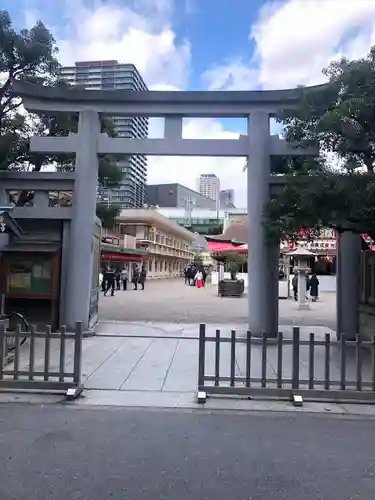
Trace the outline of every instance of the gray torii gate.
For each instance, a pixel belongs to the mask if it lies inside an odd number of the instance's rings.
[[[270,175],[270,159],[272,155],[292,156],[315,155],[318,151],[293,148],[276,136],[270,136],[270,118],[281,110],[298,105],[299,89],[267,91],[170,92],[98,91],[44,87],[39,85],[15,82],[14,92],[22,98],[24,107],[30,112],[57,113],[79,113],[78,132],[67,137],[32,137],[31,151],[43,153],[62,153],[71,152],[76,154],[76,163],[73,202],[74,215],[70,233],[70,255],[67,279],[68,298],[66,306],[66,321],[69,326],[80,320],[86,328],[88,321],[92,272],[92,242],[95,212],[98,171],[98,154],[111,154],[171,156],[203,156],[246,157],[249,166],[247,170],[248,250],[248,325],[254,334],[276,335],[278,328],[278,265],[279,247],[266,244],[262,220],[264,208],[270,196],[270,188],[276,179]],[[356,333],[356,310],[358,290],[353,284],[357,274],[358,241],[354,235],[348,235],[340,241],[339,252],[345,265],[345,276],[352,280],[351,284],[339,280],[338,321],[341,331]],[[182,139],[182,122],[185,117],[246,117],[248,124],[248,134],[235,140]],[[110,138],[100,131],[99,114],[114,116],[126,116],[165,117],[164,139],[140,139]]]

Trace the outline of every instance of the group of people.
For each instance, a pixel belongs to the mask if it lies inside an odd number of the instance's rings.
[[[100,277],[101,283],[101,288],[105,296],[110,291],[113,297],[115,293],[115,289],[120,292],[121,288],[121,284],[123,291],[127,290],[128,283],[129,279],[129,275],[128,270],[124,268],[121,270],[117,268],[108,267],[103,269]],[[141,286],[141,290],[145,290],[145,284],[147,272],[144,266],[140,269],[136,266],[133,270],[131,277],[131,282],[134,286],[134,290],[138,290],[138,284],[142,285]]]
[[[184,275],[185,283],[191,286],[195,286],[201,288],[205,286],[207,277],[207,273],[204,266],[197,266],[192,264],[188,266],[184,269]]]
[[[319,295],[319,281],[316,274],[314,272],[310,277],[306,274],[306,294],[309,290],[313,302],[315,302],[317,299]],[[294,296],[294,300],[297,301],[298,299],[298,275],[297,273],[293,275],[292,284],[293,292]]]

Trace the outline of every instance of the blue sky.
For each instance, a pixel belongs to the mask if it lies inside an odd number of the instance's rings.
[[[287,88],[302,84],[309,85],[324,82],[321,70],[331,61],[344,55],[350,58],[357,58],[366,54],[375,41],[375,1],[371,0],[0,0],[1,8],[10,11],[16,29],[30,27],[40,18],[52,31],[60,50],[59,57],[61,64],[72,64],[78,60],[116,59],[120,62],[133,62],[138,68],[151,90],[174,90],[241,90]],[[243,172],[244,159],[202,158],[149,158],[149,181],[154,182],[180,182],[194,188],[199,173],[216,173],[220,177],[223,188],[235,188],[239,206],[245,204],[246,176]],[[188,120],[184,126],[184,137],[234,138],[246,130],[245,121],[207,119],[201,120]],[[152,128],[155,134],[161,133],[156,122]]]

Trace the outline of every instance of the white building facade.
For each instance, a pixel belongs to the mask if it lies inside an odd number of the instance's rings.
[[[220,183],[220,179],[214,174],[201,174],[197,182],[197,190],[200,194],[218,202],[219,204]]]
[[[145,264],[147,271],[147,279],[172,278],[180,276],[185,267],[194,260],[195,252],[192,246],[195,235],[162,215],[153,209],[128,210],[122,210],[117,219],[116,228],[116,232],[122,235],[127,234],[136,237],[136,248],[148,251],[148,260]]]

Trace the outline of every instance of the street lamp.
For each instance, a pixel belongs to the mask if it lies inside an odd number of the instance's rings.
[[[298,278],[298,285],[297,289],[298,293],[298,310],[309,310],[310,306],[306,299],[306,278],[310,270],[309,261],[311,257],[315,257],[314,253],[303,247],[299,247],[292,251],[287,254],[295,259],[295,266],[293,270],[297,274]]]

